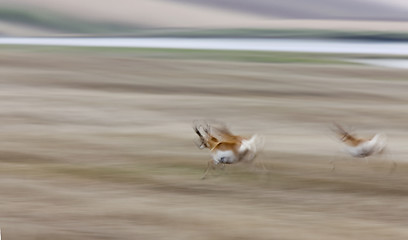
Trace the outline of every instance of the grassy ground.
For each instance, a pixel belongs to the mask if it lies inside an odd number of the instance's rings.
[[[408,166],[405,162],[408,152],[405,147],[408,136],[406,129],[407,71],[348,64],[338,60],[339,56],[311,54],[117,49],[2,47],[0,58],[0,132],[3,140],[0,146],[0,202],[0,221],[3,237],[9,239],[342,239],[405,239],[408,235],[406,219],[408,206],[404,201],[407,196]],[[265,135],[266,147],[256,160],[265,162],[268,172],[257,167],[238,165],[215,171],[207,180],[200,180],[209,156],[208,152],[195,148],[191,121],[202,118],[219,119],[230,125],[233,132],[245,135],[256,133]],[[370,159],[368,163],[350,158],[339,151],[340,146],[329,129],[334,120],[364,136],[380,131],[388,134],[390,155]],[[391,158],[399,163],[395,173],[389,174]],[[331,159],[337,159],[337,171],[331,172]]]

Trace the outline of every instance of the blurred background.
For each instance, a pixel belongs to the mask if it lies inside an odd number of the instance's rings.
[[[113,1],[3,0],[0,4],[0,190],[0,228],[4,239],[224,239],[359,239],[407,239],[408,205],[405,200],[408,194],[407,140],[408,93],[408,2],[401,0],[325,0],[248,1],[238,0],[119,0]],[[212,119],[225,122],[233,133],[248,136],[256,133],[265,137],[265,146],[252,165],[238,164],[213,171],[206,180],[200,180],[210,158],[209,151],[196,148],[192,122],[198,119]],[[388,136],[387,154],[366,159],[354,159],[347,155],[332,130],[334,121],[363,138],[381,132]],[[336,160],[336,171],[332,172],[331,160]],[[399,165],[390,173],[392,160]],[[258,166],[264,161],[266,170]]]
[[[196,0],[158,0],[148,1],[143,0],[133,1],[129,0],[107,1],[103,3],[97,1],[27,0],[4,0],[1,4],[0,22],[1,26],[1,34],[7,36],[37,36],[78,35],[82,34],[93,35],[152,35],[157,34],[162,35],[179,33],[189,30],[188,34],[201,30],[232,29],[303,30],[307,29],[312,30],[348,31],[352,30],[367,31],[386,31],[403,32],[407,30],[406,26],[408,3],[402,0],[375,0],[371,1],[357,0],[335,1],[309,0],[305,2],[300,0],[280,1],[255,0],[250,2],[225,0],[212,1]],[[223,35],[222,31],[210,32]]]

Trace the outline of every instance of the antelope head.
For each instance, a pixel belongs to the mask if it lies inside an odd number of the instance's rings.
[[[333,129],[332,130],[338,135],[340,140],[344,142],[351,136],[345,129],[344,131],[344,128],[337,123],[334,123],[335,128]]]
[[[197,135],[198,135],[199,139],[196,143],[196,144],[200,149],[209,148],[211,149],[219,143],[220,143],[219,139],[216,138],[211,132],[211,128],[209,124],[205,122],[203,124],[197,121],[193,121],[193,128]]]
[[[335,122],[334,124],[335,128],[333,129],[332,130],[338,135],[340,140],[346,144],[349,145],[353,146],[357,146],[359,144],[363,141],[363,139],[359,139],[345,130],[344,129],[342,126]]]

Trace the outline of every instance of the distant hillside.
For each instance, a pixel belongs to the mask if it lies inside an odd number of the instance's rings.
[[[12,30],[13,25],[15,29],[23,29],[35,35],[41,33],[46,34],[47,32],[60,33],[81,33],[94,34],[103,33],[101,34],[124,32],[128,32],[132,30],[134,26],[110,22],[102,22],[85,20],[72,17],[45,10],[35,9],[29,10],[25,8],[24,9],[16,8],[0,8],[0,21],[3,25],[0,25],[0,32],[7,30]]]
[[[63,0],[2,0],[0,7],[25,9],[31,12],[37,10],[51,12],[65,16],[95,22],[105,22],[138,26],[149,28],[174,27],[187,27],[191,28],[198,27],[236,27],[240,26],[247,27],[261,26],[266,23],[264,17],[249,14],[193,4],[188,4],[163,0],[119,0],[111,1],[89,0],[84,1],[74,0],[67,1]]]
[[[70,34],[140,36],[208,36],[250,36],[279,36],[279,31],[291,30],[289,35],[298,34],[305,36],[314,34],[318,31],[363,31],[376,32],[408,32],[408,1],[400,0],[289,0],[282,1],[266,0],[121,0],[110,1],[90,0],[83,1],[76,0],[2,0],[0,4],[0,35],[13,36],[41,36],[65,34]],[[265,33],[261,31],[254,32],[247,29],[265,29],[274,31]],[[301,32],[305,30],[312,31],[312,34]],[[212,31],[217,30],[228,29],[224,31]]]
[[[293,19],[325,19],[348,20],[403,21],[408,21],[408,4],[396,4],[395,1],[386,1],[342,0],[286,0],[282,1],[264,0],[175,0],[170,0],[177,2],[192,3],[200,5],[232,10],[250,14],[254,14],[270,18]]]

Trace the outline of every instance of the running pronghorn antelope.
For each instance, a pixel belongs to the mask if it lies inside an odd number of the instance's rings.
[[[219,126],[212,126],[207,122],[194,121],[193,126],[194,130],[199,137],[199,143],[197,144],[200,149],[209,148],[213,159],[208,161],[208,165],[202,178],[205,179],[211,168],[214,169],[219,164],[232,164],[245,161],[248,162],[252,161],[255,157],[260,146],[259,137],[255,135],[248,139],[241,136],[235,135],[232,134],[225,125]]]
[[[359,138],[351,134],[338,124],[334,123],[335,128],[333,129],[336,133],[341,141],[345,144],[345,151],[353,157],[358,158],[366,158],[375,155],[379,155],[383,154],[386,149],[387,140],[385,135],[377,133],[373,137],[369,138]],[[391,172],[396,168],[396,164],[392,159],[392,167],[390,171]],[[332,162],[333,165],[332,172],[335,168],[334,159]]]

